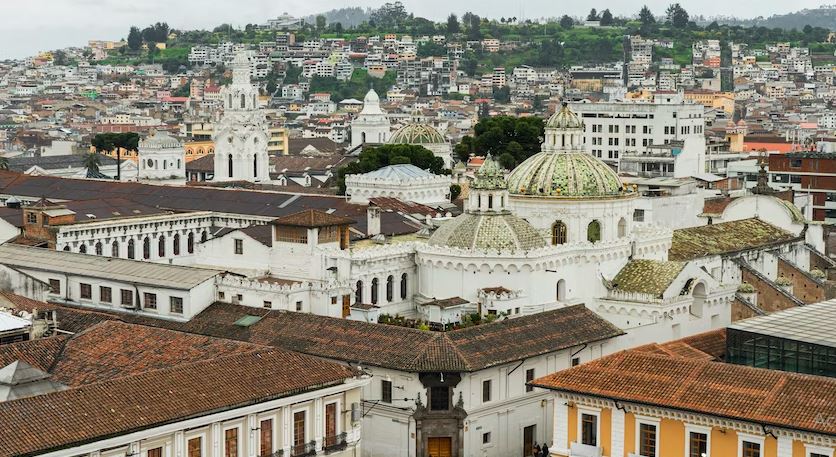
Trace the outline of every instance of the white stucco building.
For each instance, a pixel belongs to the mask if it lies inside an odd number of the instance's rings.
[[[138,174],[139,180],[185,180],[185,151],[182,144],[175,138],[164,131],[158,131],[139,142],[137,156],[139,169]]]
[[[450,204],[450,177],[445,175],[437,175],[410,164],[398,164],[390,165],[368,173],[346,176],[346,195],[350,196],[349,202],[360,204],[368,204],[370,198],[381,197],[392,197],[403,201],[419,203],[429,205]]]
[[[385,112],[380,107],[380,100],[378,94],[371,88],[366,95],[363,102],[363,108],[355,119],[351,123],[351,149],[365,143],[378,144],[384,144],[389,140],[390,132],[390,123]]]

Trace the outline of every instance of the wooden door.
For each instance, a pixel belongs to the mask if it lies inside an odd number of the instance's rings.
[[[201,457],[202,451],[202,437],[196,437],[188,440],[188,448],[187,457]]]
[[[448,437],[430,437],[428,440],[428,457],[452,457],[452,438]]]
[[[337,442],[337,414],[336,403],[331,403],[326,405],[325,410],[325,446],[334,446]]]
[[[147,457],[162,457],[162,449],[160,446],[159,448],[149,449],[147,452]]]
[[[225,443],[225,450],[224,457],[238,457],[238,428],[231,428],[224,431]]]
[[[260,422],[260,456],[269,456],[273,451],[273,423],[272,419],[265,419]]]
[[[536,430],[536,425],[532,425],[524,428],[523,447],[523,456],[529,456],[533,454],[533,448],[535,440]]]

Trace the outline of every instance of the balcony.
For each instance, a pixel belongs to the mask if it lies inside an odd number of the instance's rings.
[[[299,457],[316,456],[316,441],[311,441],[311,442],[298,445],[291,446],[290,457]]]
[[[347,438],[347,433],[344,432],[337,435],[330,436],[326,436],[323,441],[323,449],[327,455],[328,454],[344,450],[348,447]]]

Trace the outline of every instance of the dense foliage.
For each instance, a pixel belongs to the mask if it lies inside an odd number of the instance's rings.
[[[502,166],[507,169],[511,169],[532,155],[540,151],[540,146],[544,133],[544,122],[540,117],[533,117],[493,116],[481,119],[474,128],[474,136],[465,136],[460,143],[455,146],[454,150],[459,160],[466,161],[471,154],[482,156],[489,154],[497,158]]]
[[[435,174],[445,174],[443,159],[437,157],[430,151],[422,146],[416,145],[389,144],[365,149],[360,153],[358,160],[340,168],[337,173],[337,182],[340,194],[344,194],[346,189],[345,178],[347,174],[359,174],[373,171],[389,165],[409,163]]]
[[[310,90],[312,93],[323,92],[330,93],[332,101],[338,102],[344,99],[352,98],[362,100],[370,88],[374,88],[379,94],[384,94],[394,85],[396,76],[395,72],[387,72],[383,78],[376,78],[369,76],[367,71],[362,69],[355,69],[349,81],[340,81],[333,77],[324,77],[314,76],[310,82]]]

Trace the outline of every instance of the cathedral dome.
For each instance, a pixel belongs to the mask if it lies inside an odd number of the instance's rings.
[[[545,127],[547,128],[562,129],[582,129],[584,126],[580,117],[568,108],[568,106],[564,103],[561,109],[554,113],[548,120]]]
[[[446,142],[444,138],[439,131],[430,125],[421,123],[410,123],[396,131],[389,139],[389,144],[438,144]]]
[[[540,248],[546,245],[544,238],[529,224],[524,220],[508,213],[493,214],[465,213],[441,225],[428,240],[429,245],[473,250],[478,249],[491,249],[505,251],[525,251]]]
[[[623,195],[621,180],[613,170],[603,162],[589,154],[581,152],[554,152],[544,151],[530,157],[512,171],[508,178],[508,188],[511,194],[552,197],[606,197]]]

